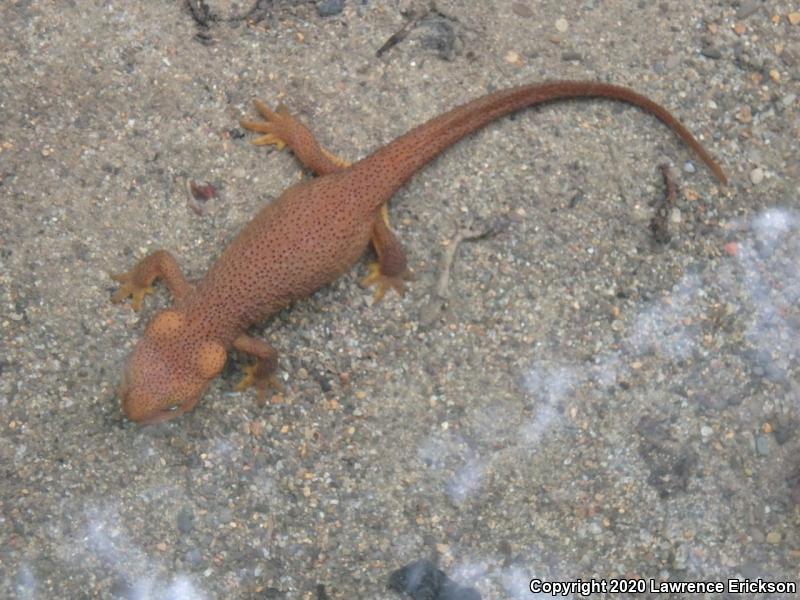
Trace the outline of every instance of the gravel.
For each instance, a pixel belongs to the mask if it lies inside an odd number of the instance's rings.
[[[5,2],[0,9],[0,465],[0,598],[401,598],[386,587],[391,573],[424,560],[438,580],[487,598],[528,598],[531,577],[552,581],[629,576],[708,581],[748,575],[795,581],[800,543],[795,525],[800,486],[798,419],[800,291],[797,34],[784,3],[654,2],[469,3],[441,0],[427,17],[408,2],[237,3],[207,0],[192,13],[184,2]],[[389,212],[416,276],[404,298],[391,295],[376,307],[358,283],[366,268],[363,262],[330,286],[252,331],[277,347],[284,390],[260,406],[253,394],[233,392],[244,361],[235,355],[193,412],[169,423],[142,428],[124,420],[115,394],[125,357],[168,295],[160,284],[139,315],[108,301],[115,286],[109,277],[156,247],[172,250],[191,279],[198,278],[256,209],[305,175],[291,154],[252,146],[237,124],[256,98],[287,105],[330,150],[353,161],[449,107],[496,89],[549,78],[593,78],[629,85],[669,107],[722,163],[732,183],[724,190],[665,127],[637,109],[600,101],[558,103],[503,119],[447,151],[396,195]],[[448,243],[463,228],[497,219],[507,223],[500,233],[459,245],[451,266],[447,300],[426,317]],[[689,159],[697,169],[674,169],[678,191],[668,245],[653,242],[648,226],[664,190],[659,164],[683,165]],[[215,191],[199,205],[188,200],[189,181]],[[714,60],[699,53],[710,39]],[[408,31],[375,55],[404,26]]]

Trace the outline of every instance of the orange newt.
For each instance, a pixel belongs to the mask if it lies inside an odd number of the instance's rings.
[[[162,277],[175,299],[172,307],[155,314],[129,358],[120,388],[123,411],[133,422],[152,423],[169,419],[194,408],[212,379],[221,372],[231,348],[255,357],[255,364],[245,368],[246,376],[237,389],[253,386],[262,394],[269,385],[279,387],[276,377],[277,353],[271,346],[246,334],[247,328],[333,281],[357,261],[371,241],[378,256],[363,283],[376,286],[376,301],[390,288],[401,293],[409,273],[403,248],[388,224],[386,207],[389,199],[412,175],[457,141],[498,118],[529,106],[571,98],[601,97],[635,105],[660,119],[698,155],[723,185],[727,182],[723,171],[686,128],[663,107],[630,89],[598,82],[556,81],[497,91],[449,111],[416,128],[350,166],[321,148],[308,129],[281,107],[274,112],[257,101],[256,106],[265,121],[241,121],[242,127],[262,134],[254,144],[288,146],[303,165],[319,176],[290,187],[278,198],[260,210],[223,252],[202,280],[193,286],[186,280],[172,255],[161,249],[144,258],[130,272],[112,277],[122,284],[111,300],[118,303],[131,296],[133,309],[137,311],[155,279]]]

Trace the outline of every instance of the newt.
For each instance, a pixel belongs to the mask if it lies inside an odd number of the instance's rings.
[[[263,121],[241,120],[243,128],[262,134],[252,143],[291,149],[302,165],[318,176],[289,187],[282,195],[261,209],[224,250],[202,280],[193,285],[185,278],[172,254],[160,249],[142,259],[129,272],[111,276],[121,284],[111,298],[116,304],[130,297],[133,310],[138,310],[157,277],[163,279],[174,299],[172,306],[155,314],[128,358],[119,391],[125,416],[142,424],[160,422],[189,411],[195,406],[212,380],[222,371],[231,348],[256,358],[237,389],[254,386],[262,396],[268,386],[278,387],[276,349],[247,334],[247,328],[332,282],[357,262],[371,241],[377,257],[362,284],[375,286],[375,302],[389,289],[401,293],[410,274],[403,248],[388,223],[387,201],[411,176],[456,142],[502,116],[535,105],[573,98],[605,98],[633,105],[655,116],[675,133],[700,158],[723,185],[727,182],[724,172],[689,131],[662,106],[629,88],[593,81],[551,81],[497,91],[450,110],[417,127],[351,165],[321,148],[308,128],[281,106],[274,111],[256,100],[255,105]]]

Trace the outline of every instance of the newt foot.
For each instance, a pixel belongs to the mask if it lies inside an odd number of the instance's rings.
[[[243,367],[244,377],[234,388],[235,391],[243,391],[253,386],[257,391],[259,401],[263,401],[268,387],[272,388],[281,394],[285,389],[277,377],[273,372],[265,373],[261,363],[257,362],[254,364]]]
[[[129,296],[131,299],[131,306],[134,311],[138,312],[141,308],[144,297],[148,294],[153,293],[154,289],[149,283],[143,284],[136,281],[136,269],[126,273],[110,275],[113,280],[122,284],[116,292],[112,296],[111,301],[116,304],[125,301]]]
[[[279,105],[274,111],[261,101],[255,100],[254,105],[265,121],[253,121],[246,119],[240,119],[240,125],[244,128],[254,132],[264,134],[252,140],[251,143],[258,146],[273,145],[280,151],[287,146],[291,132],[295,125],[294,120],[283,105]]]
[[[405,291],[405,281],[412,280],[412,276],[411,271],[407,269],[398,275],[386,275],[382,273],[378,262],[371,262],[368,266],[368,274],[360,282],[363,287],[369,287],[375,284],[375,290],[373,296],[373,304],[379,303],[389,289],[394,289],[401,297]]]

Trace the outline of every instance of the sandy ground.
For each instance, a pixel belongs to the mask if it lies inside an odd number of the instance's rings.
[[[800,467],[797,429],[800,398],[800,249],[799,164],[800,24],[791,24],[797,3],[775,2],[437,1],[436,10],[415,21],[424,4],[391,1],[289,2],[208,1],[206,16],[177,1],[74,0],[61,2],[5,0],[0,6],[0,592],[2,598],[402,598],[385,587],[392,570],[425,558],[485,599],[532,598],[528,582],[641,576],[659,581],[800,580]],[[123,419],[115,392],[123,362],[151,315],[170,301],[162,287],[139,314],[109,301],[116,273],[157,247],[173,251],[190,277],[200,277],[223,246],[262,204],[305,175],[291,154],[252,146],[237,123],[256,97],[291,107],[332,151],[355,160],[437,113],[497,88],[553,78],[596,78],[634,87],[673,110],[723,164],[732,182],[725,191],[667,129],[637,109],[600,101],[563,103],[507,117],[452,148],[396,195],[391,212],[417,278],[407,294],[371,307],[371,292],[360,287],[363,262],[333,285],[253,330],[278,348],[285,392],[259,407],[253,392],[234,393],[244,359],[235,355],[193,412],[167,424],[142,428]],[[664,187],[657,166],[672,163],[679,191],[667,245],[655,243],[647,226]],[[458,246],[444,308],[434,294],[446,249],[461,229],[503,223],[498,234]],[[189,205],[189,181],[214,185],[215,198]],[[406,37],[377,56],[378,50],[408,23]]]

